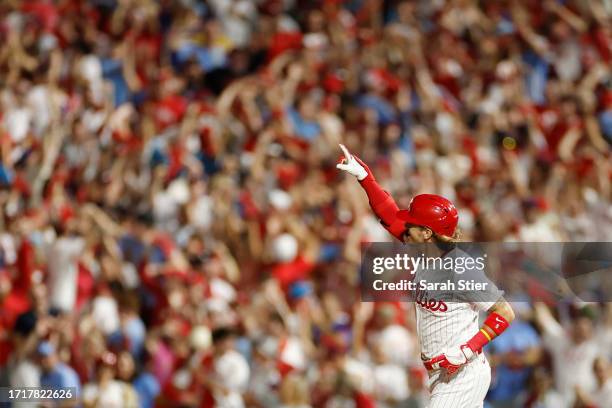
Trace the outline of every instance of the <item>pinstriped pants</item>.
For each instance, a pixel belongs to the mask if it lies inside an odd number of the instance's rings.
[[[483,401],[489,388],[491,377],[491,367],[482,352],[478,357],[462,368],[454,375],[449,377],[442,370],[432,374],[429,380],[431,397],[428,408],[479,408],[483,407]]]

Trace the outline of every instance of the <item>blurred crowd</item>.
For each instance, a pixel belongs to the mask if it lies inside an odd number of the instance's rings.
[[[442,193],[457,205],[464,241],[612,241],[611,168],[612,123],[611,26],[612,1],[606,0],[56,0],[0,1],[0,385],[75,387],[86,407],[425,407],[428,377],[420,362],[412,304],[359,303],[358,272],[361,242],[391,240],[373,216],[358,183],[335,170],[340,141],[369,164],[379,181],[405,209],[414,193]],[[612,400],[612,309],[606,300],[583,307],[562,303],[542,304],[524,299],[516,305],[518,320],[486,349],[493,366],[493,382],[486,403],[495,407],[606,407]]]

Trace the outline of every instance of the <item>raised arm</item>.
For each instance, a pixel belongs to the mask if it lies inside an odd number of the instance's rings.
[[[536,302],[534,305],[534,315],[536,323],[540,328],[544,335],[543,337],[545,342],[551,341],[555,341],[563,337],[565,333],[561,325],[555,318],[547,306],[541,302]]]
[[[356,177],[366,193],[368,197],[370,206],[375,214],[380,220],[382,225],[395,237],[399,240],[403,240],[402,238],[405,231],[405,223],[397,216],[399,208],[392,197],[379,185],[370,169],[365,163],[355,156],[351,154],[345,146],[341,144],[340,145],[344,155],[342,160],[336,167]]]

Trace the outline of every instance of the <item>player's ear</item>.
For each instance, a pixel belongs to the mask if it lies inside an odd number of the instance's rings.
[[[433,236],[433,232],[430,228],[426,227],[422,227],[422,231],[423,237],[425,241],[429,241]]]

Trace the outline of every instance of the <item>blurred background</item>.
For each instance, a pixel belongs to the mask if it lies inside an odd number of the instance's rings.
[[[379,181],[405,209],[414,193],[442,193],[456,204],[465,241],[612,241],[611,168],[612,120],[610,0],[250,0],[3,0],[0,7],[0,386],[76,386],[85,407],[327,407],[331,408],[424,407],[427,401],[427,375],[420,362],[411,303],[359,303],[358,275],[361,242],[391,240],[372,215],[358,183],[336,171],[340,141],[369,164]],[[487,407],[611,407],[612,308],[609,303],[531,302],[528,296],[515,304],[518,320],[486,349],[494,371]]]

